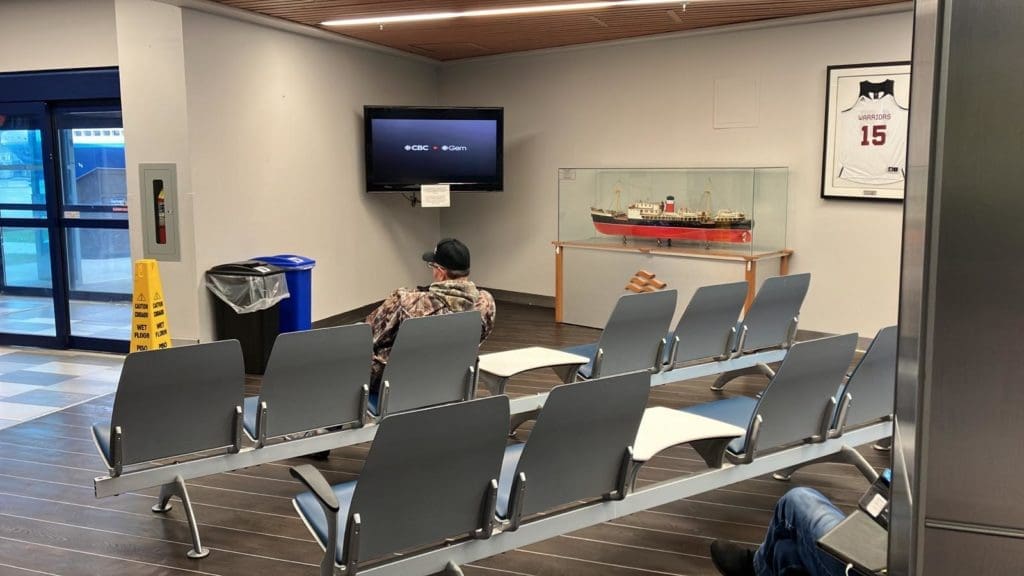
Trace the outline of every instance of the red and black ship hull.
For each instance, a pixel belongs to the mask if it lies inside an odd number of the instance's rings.
[[[640,222],[596,214],[591,214],[596,231],[607,235],[652,238],[662,240],[685,240],[705,242],[732,243],[750,243],[752,239],[752,221],[748,219],[728,224],[710,223],[706,224],[673,220],[652,220]]]

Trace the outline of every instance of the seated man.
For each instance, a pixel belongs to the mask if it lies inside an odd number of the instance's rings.
[[[423,259],[432,271],[433,281],[429,286],[410,290],[402,287],[395,291],[376,309],[367,317],[366,321],[373,329],[373,359],[371,388],[378,386],[401,323],[404,319],[475,310],[480,311],[482,320],[480,341],[485,340],[492,330],[495,316],[495,305],[493,297],[487,292],[479,289],[469,280],[470,262],[470,251],[464,244],[455,238],[446,238],[437,243],[433,251],[424,254]]]
[[[845,565],[817,546],[817,540],[831,530],[844,519],[845,515],[820,493],[810,488],[797,488],[789,491],[777,502],[764,542],[756,549],[717,539],[711,545],[711,558],[716,568],[725,576],[845,576]]]

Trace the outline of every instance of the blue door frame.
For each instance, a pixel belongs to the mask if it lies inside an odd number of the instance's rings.
[[[129,341],[77,336],[72,334],[70,319],[70,298],[90,300],[97,295],[86,292],[72,292],[69,286],[68,261],[65,250],[69,229],[128,229],[128,220],[89,218],[91,213],[114,211],[97,207],[65,206],[59,174],[61,169],[58,147],[58,118],[69,112],[103,109],[120,111],[119,75],[116,68],[91,69],[0,74],[0,115],[34,118],[42,134],[43,178],[46,194],[41,203],[23,204],[0,204],[0,229],[21,227],[46,230],[52,288],[29,287],[17,288],[4,286],[4,292],[15,295],[48,296],[53,299],[55,336],[0,333],[0,345],[24,345],[57,348],[71,348],[119,352],[127,352]],[[11,210],[45,213],[45,218],[3,217],[4,213]],[[65,208],[77,212],[80,218],[66,218]],[[0,282],[7,284],[1,276]]]

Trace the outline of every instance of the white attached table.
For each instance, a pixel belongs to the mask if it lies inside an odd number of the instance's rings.
[[[544,368],[552,368],[564,383],[572,382],[579,367],[591,361],[587,357],[558,350],[535,346],[526,348],[479,355],[479,381],[493,394],[503,394],[508,380],[515,375],[532,370]]]
[[[701,416],[664,407],[655,407],[645,410],[633,448],[633,461],[641,464],[651,459],[658,453],[670,447],[686,443],[690,444],[701,456],[710,468],[721,468],[725,447],[735,439],[744,435],[747,430],[730,424]]]

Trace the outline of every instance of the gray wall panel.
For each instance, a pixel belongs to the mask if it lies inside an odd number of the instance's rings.
[[[1024,282],[1024,269],[1018,255],[1024,244],[1024,227],[1006,221],[1009,214],[1024,214],[1024,197],[1019,190],[1024,178],[1024,108],[1020,105],[1024,92],[1024,34],[1024,2],[950,2],[946,99],[941,167],[941,205],[935,278],[932,383],[930,395],[929,441],[926,468],[926,517],[1002,526],[1024,527],[1024,484],[1019,481],[1024,465],[1024,446],[1019,425],[1024,414],[1024,388],[1019,384],[1024,368],[1024,300],[1019,295]]]
[[[962,576],[969,575],[988,576],[1024,574],[1024,540],[1018,539],[930,528],[925,529],[925,556],[923,574],[930,576]]]
[[[1024,574],[1024,541],[977,534],[1007,528],[1024,535],[1024,492],[1019,481],[1024,453],[1019,424],[1024,417],[1024,392],[1018,381],[1024,364],[1024,301],[1017,296],[1024,281],[1024,267],[1018,262],[1024,229],[1013,220],[1024,208],[1020,187],[1024,173],[1024,72],[1023,3],[1016,0],[919,0],[915,7],[915,36],[902,273],[897,401],[897,425],[889,567],[893,575]],[[934,528],[942,520],[946,529]]]

